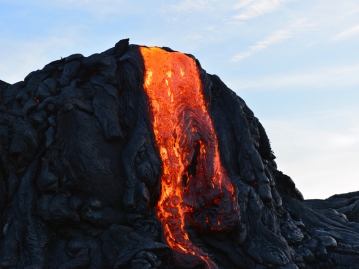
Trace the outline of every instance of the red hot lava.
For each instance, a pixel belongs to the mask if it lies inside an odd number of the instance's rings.
[[[140,47],[140,51],[143,57],[145,68],[144,89],[148,96],[155,138],[163,165],[161,177],[162,188],[160,199],[156,208],[158,217],[162,224],[166,240],[173,250],[176,264],[181,267],[189,263],[194,264],[202,264],[207,268],[218,268],[204,251],[192,243],[187,232],[186,226],[191,225],[201,232],[210,231],[229,231],[239,219],[238,207],[233,186],[227,173],[221,164],[216,134],[213,127],[212,121],[207,110],[208,105],[205,101],[203,94],[199,70],[196,64],[195,60],[181,53],[175,52],[168,52],[159,48]]]

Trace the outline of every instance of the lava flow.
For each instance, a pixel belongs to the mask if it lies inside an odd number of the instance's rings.
[[[173,250],[175,261],[179,267],[193,266],[200,264],[207,268],[218,268],[215,264],[203,250],[192,243],[187,232],[189,225],[201,232],[208,231],[229,231],[239,220],[238,208],[233,186],[227,173],[221,164],[217,140],[211,119],[207,111],[207,104],[204,99],[200,77],[200,73],[195,61],[184,54],[176,52],[168,52],[159,48],[140,47],[145,66],[144,89],[148,97],[156,143],[163,163],[161,178],[162,187],[161,194],[156,210],[163,227],[166,240]]]

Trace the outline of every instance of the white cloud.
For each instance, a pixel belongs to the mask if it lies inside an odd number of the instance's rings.
[[[336,133],[332,134],[328,139],[331,144],[335,146],[343,148],[346,147],[351,147],[356,145],[359,144],[359,133],[357,127],[355,131],[355,135],[351,134]]]
[[[348,38],[354,36],[359,35],[359,24],[343,31],[337,35],[333,38],[332,37],[332,41],[340,41]]]
[[[297,20],[293,23],[286,27],[280,30],[274,32],[264,39],[258,42],[254,45],[249,47],[247,51],[241,52],[232,57],[231,62],[238,62],[242,60],[251,56],[255,53],[265,49],[271,45],[280,43],[285,40],[292,38],[292,37],[308,30],[313,26],[305,21],[307,20],[302,18]]]
[[[238,3],[235,6],[236,9],[245,9],[238,14],[234,16],[235,19],[240,20],[247,20],[253,18],[255,18],[274,11],[284,4],[290,1],[291,0],[243,0]]]
[[[271,35],[263,40],[262,40],[258,42],[254,45],[249,47],[248,51],[245,51],[238,54],[234,56],[231,60],[233,62],[237,62],[242,60],[242,59],[250,57],[253,53],[260,51],[267,48],[269,46],[280,42],[286,39],[288,39],[292,37],[292,32],[288,29],[284,29],[275,32]]]
[[[307,23],[305,19],[301,19],[286,27],[286,28],[276,31],[263,40],[259,41],[254,45],[250,46],[248,50],[243,52],[241,52],[234,56],[231,60],[233,62],[237,62],[249,57],[253,54],[260,51],[265,49],[269,46],[275,44],[280,43],[285,40],[292,38],[295,35],[297,35],[304,31],[305,31],[311,27],[311,25]]]
[[[242,0],[238,2],[234,7],[236,9],[240,9],[247,6],[254,1],[256,0]]]

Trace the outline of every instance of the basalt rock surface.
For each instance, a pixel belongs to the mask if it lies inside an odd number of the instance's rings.
[[[305,200],[291,178],[279,171],[265,130],[248,106],[215,75],[208,75],[192,55],[178,56],[193,62],[200,82],[193,87],[200,90],[204,105],[197,111],[184,99],[178,124],[165,135],[175,136],[177,155],[181,144],[186,150],[179,155],[181,176],[176,193],[165,201],[161,200],[172,179],[164,178],[165,171],[173,162],[158,142],[161,135],[155,129],[157,120],[154,109],[163,107],[148,92],[154,70],[150,70],[140,46],[130,45],[126,38],[107,51],[87,57],[77,54],[47,64],[43,69],[32,72],[22,81],[11,85],[0,80],[0,145],[1,155],[0,178],[0,268],[224,268],[359,268],[359,192],[337,195],[325,200]],[[167,81],[176,75],[187,76],[186,63],[181,61],[175,66],[166,61],[151,64],[165,64],[167,77],[162,82],[172,87],[168,94],[169,100],[185,86]],[[167,47],[156,51],[168,57],[178,54]],[[182,238],[190,249],[183,248]],[[214,159],[218,148],[220,159]],[[218,177],[224,177],[223,181],[214,181]]]

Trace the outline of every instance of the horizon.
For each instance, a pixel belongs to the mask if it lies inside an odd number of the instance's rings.
[[[359,2],[352,0],[340,4],[333,0],[325,1],[316,0],[306,3],[296,0],[249,0],[220,2],[216,0],[178,1],[155,1],[149,3],[106,0],[100,3],[92,0],[55,0],[50,3],[44,1],[0,0],[1,10],[0,79],[11,84],[22,80],[32,71],[43,68],[47,63],[77,53],[87,56],[104,51],[121,39],[130,38],[130,43],[149,46],[165,46],[181,52],[193,54],[208,73],[218,75],[225,84],[244,100],[267,131],[279,170],[290,176],[306,199],[325,198],[335,194],[359,191],[357,163],[359,159],[359,76],[359,54],[357,50],[359,43]]]

